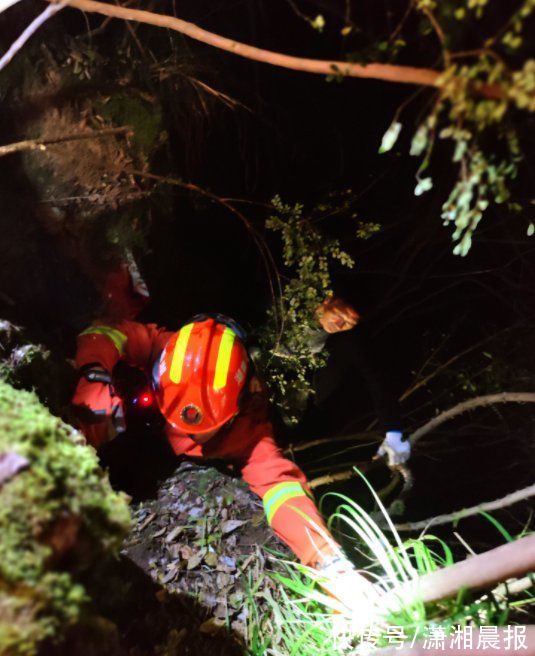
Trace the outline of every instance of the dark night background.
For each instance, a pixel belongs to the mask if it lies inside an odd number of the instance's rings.
[[[489,207],[466,259],[452,255],[451,229],[442,225],[439,212],[456,176],[449,146],[439,142],[431,164],[434,189],[418,199],[413,192],[418,161],[408,155],[411,136],[433,93],[422,89],[401,116],[403,132],[393,151],[379,156],[378,147],[399,106],[418,91],[413,87],[377,81],[347,79],[341,82],[252,62],[147,26],[140,26],[136,33],[145,48],[163,56],[180,50],[187,72],[238,101],[232,108],[210,99],[207,113],[196,112],[171,82],[146,84],[160,99],[169,140],[150,164],[152,172],[179,176],[223,197],[252,201],[239,207],[258,229],[262,229],[267,204],[275,194],[311,208],[331,194],[350,189],[354,194],[356,219],[347,214],[322,222],[324,232],[338,238],[357,263],[352,271],[333,269],[335,288],[365,312],[365,325],[387,374],[400,394],[411,382],[414,373],[442,345],[434,361],[442,363],[474,344],[509,328],[503,339],[489,342],[415,394],[402,406],[409,431],[462,399],[494,391],[531,391],[534,371],[533,308],[534,245],[525,235],[529,217],[510,215],[505,208]],[[258,250],[238,220],[222,208],[179,190],[172,193],[172,212],[157,203],[147,208],[152,222],[140,263],[153,297],[143,318],[174,328],[193,313],[209,309],[224,312],[251,326],[261,321],[270,299]],[[43,234],[32,211],[39,195],[25,175],[21,158],[0,158],[1,225],[4,256],[0,277],[0,316],[23,324],[32,336],[63,356],[72,357],[76,332],[86,323],[96,295],[75,262],[58,249],[52,236]],[[497,409],[462,416],[422,442],[412,461],[417,484],[408,502],[408,518],[420,519],[498,497],[533,482],[533,425],[530,408],[501,406]],[[404,12],[406,2],[356,2],[353,19],[361,30],[351,42],[340,36],[345,2],[303,2],[307,14],[324,13],[328,27],[319,35],[283,1],[201,1],[176,3],[177,14],[214,32],[271,50],[319,58],[339,58],[390,34]],[[53,44],[60,30],[79,36],[102,19],[63,11],[34,38]],[[409,44],[399,62],[433,67],[439,54],[432,41],[418,37],[418,24],[408,23]],[[0,109],[2,143],[17,141],[24,118],[10,97],[3,97]],[[364,430],[374,416],[363,385],[350,381],[359,427]],[[530,199],[532,136],[525,125],[523,146],[528,157],[514,193],[523,200]],[[114,44],[125,28],[117,22],[93,42],[106,57],[113,58]],[[25,5],[0,36],[8,43],[33,10]],[[363,242],[355,236],[358,220],[381,223],[380,233]],[[525,508],[515,516],[508,511],[499,516],[517,532],[529,514]],[[475,520],[467,540],[476,548],[483,520]],[[277,235],[265,235],[278,260],[280,245]],[[172,10],[173,3],[162,3],[155,11]],[[501,542],[500,535],[484,539]]]

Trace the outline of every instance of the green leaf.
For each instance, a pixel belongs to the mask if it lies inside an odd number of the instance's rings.
[[[528,236],[532,237],[535,232],[535,226],[531,221],[530,223],[527,230],[527,236]]]
[[[433,186],[432,178],[428,177],[419,180],[415,188],[414,193],[417,196],[419,196],[426,192],[430,190]]]
[[[323,15],[319,14],[320,15],[317,15],[315,19],[311,21],[311,26],[319,32],[322,32],[326,24]]]
[[[390,126],[383,136],[380,148],[379,149],[379,153],[382,154],[391,150],[395,144],[398,138],[402,128],[402,124],[396,121],[394,121]]]

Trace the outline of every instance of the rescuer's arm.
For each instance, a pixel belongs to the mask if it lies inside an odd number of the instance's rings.
[[[268,522],[278,537],[287,544],[303,564],[315,569],[318,582],[329,595],[342,605],[337,607],[340,611],[344,607],[359,612],[377,603],[378,595],[373,585],[357,571],[355,567],[346,557],[328,530],[313,500],[305,475],[295,463],[285,458],[273,439],[270,422],[258,425],[258,438],[250,450],[246,463],[242,469],[242,475],[253,491],[262,498]]]
[[[156,326],[127,321],[123,321],[113,325],[102,322],[89,327],[79,335],[77,342],[76,365],[81,375],[72,402],[81,428],[89,442],[97,448],[114,437],[118,425],[122,427],[122,403],[120,398],[114,394],[111,384],[111,374],[118,361],[122,359],[135,366],[146,369],[164,343],[168,333]]]
[[[295,463],[284,457],[273,437],[270,422],[264,421],[254,427],[256,437],[249,445],[245,463],[242,467],[242,475],[253,491],[262,499],[268,522],[277,536],[287,544],[304,565],[314,566],[336,551],[336,544],[332,538],[314,502],[305,475]]]

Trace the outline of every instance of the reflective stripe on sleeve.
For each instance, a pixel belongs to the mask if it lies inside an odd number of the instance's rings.
[[[91,326],[80,333],[80,336],[87,335],[103,335],[109,338],[116,348],[121,356],[124,355],[128,336],[117,329],[107,326]]]
[[[304,496],[307,496],[301,484],[294,481],[288,481],[277,484],[273,487],[264,495],[263,500],[264,507],[268,523],[271,525],[272,520],[276,512],[284,503],[293,498]]]
[[[230,328],[226,327],[223,332],[219,346],[213,385],[213,389],[217,391],[225,387],[227,383],[228,374],[229,370],[232,351],[236,335]]]
[[[183,366],[187,347],[192,329],[195,324],[191,323],[183,327],[179,332],[175,345],[169,375],[171,381],[177,384],[181,382]]]

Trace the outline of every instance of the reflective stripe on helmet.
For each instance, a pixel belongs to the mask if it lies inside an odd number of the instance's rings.
[[[82,332],[81,332],[79,336],[88,335],[103,335],[109,338],[116,348],[121,356],[124,355],[127,341],[127,335],[115,328],[108,326],[91,326]]]
[[[227,383],[228,374],[229,370],[232,351],[236,335],[230,328],[225,327],[221,339],[219,346],[217,358],[213,385],[213,389],[217,391],[225,387]]]
[[[183,327],[179,332],[174,349],[169,376],[172,382],[177,384],[181,382],[183,366],[187,347],[192,329],[195,324],[191,323]]]
[[[280,483],[271,488],[263,497],[263,502],[267,520],[270,525],[274,516],[277,511],[284,503],[293,498],[304,496],[307,496],[301,484],[295,481],[289,481]]]

